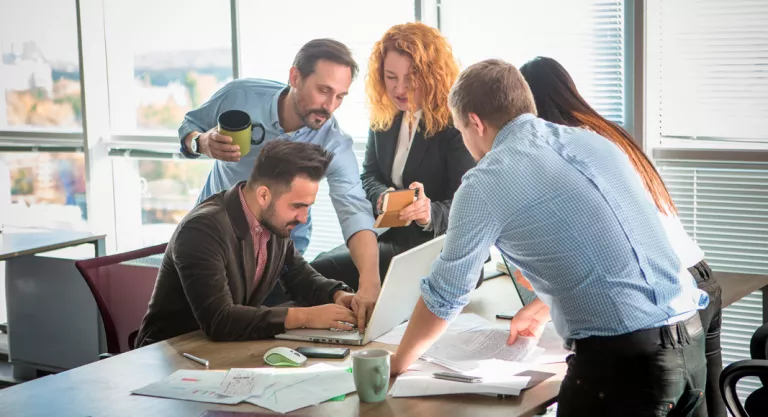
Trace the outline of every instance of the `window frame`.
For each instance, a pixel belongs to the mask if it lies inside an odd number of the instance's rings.
[[[126,193],[115,193],[115,161],[120,158],[147,157],[183,159],[179,151],[179,138],[172,134],[159,134],[155,132],[132,132],[128,134],[113,130],[110,124],[109,86],[108,82],[107,39],[105,25],[105,7],[102,0],[75,0],[77,31],[83,125],[81,131],[64,131],[32,128],[21,130],[0,129],[0,150],[13,151],[81,151],[85,153],[86,167],[87,196],[89,209],[89,226],[95,231],[108,234],[107,252],[114,252],[125,235],[119,231],[117,219],[122,217],[116,210]],[[633,114],[644,107],[634,103],[633,97],[639,97],[637,71],[633,71],[642,61],[638,56],[637,41],[643,39],[633,35],[637,15],[636,10],[642,10],[644,2],[625,0],[625,72],[625,109],[628,126],[633,126],[637,135],[638,124]],[[230,0],[230,27],[233,79],[241,78],[241,56],[239,0]],[[413,0],[415,19],[440,29],[441,0]],[[367,138],[355,137],[355,148],[364,149]]]

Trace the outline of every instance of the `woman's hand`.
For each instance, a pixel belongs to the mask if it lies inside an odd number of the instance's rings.
[[[426,196],[423,184],[418,182],[414,182],[408,187],[411,189],[418,189],[418,195],[417,200],[399,212],[399,217],[401,220],[416,221],[421,226],[425,226],[431,222],[431,200]]]

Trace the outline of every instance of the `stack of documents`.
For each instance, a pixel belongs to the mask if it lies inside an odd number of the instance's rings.
[[[479,367],[485,362],[491,360],[533,364],[534,357],[543,353],[544,349],[538,347],[536,338],[518,337],[514,344],[508,346],[509,329],[492,327],[471,330],[456,334],[449,334],[442,337],[423,355],[424,359],[432,361],[453,370],[464,372],[471,372]]]
[[[514,344],[508,346],[509,329],[506,325],[501,327],[474,314],[462,314],[451,324],[446,332],[422,357],[420,361],[403,374],[398,377],[389,394],[396,397],[422,396],[467,393],[517,395],[530,383],[530,376],[518,376],[522,372],[533,366],[548,363],[563,362],[569,352],[563,348],[563,341],[556,333],[552,324],[548,323],[541,338],[518,337]],[[482,382],[476,383],[459,382],[433,378],[433,373],[447,370],[482,378]],[[377,340],[384,343],[399,344],[405,331],[407,322]]]
[[[505,346],[509,333],[507,325],[499,326],[475,314],[467,313],[458,316],[450,325],[445,333],[422,358],[431,361],[445,364],[460,361],[471,360],[497,359],[509,361],[522,361],[530,365],[563,362],[570,352],[563,347],[564,343],[556,332],[552,323],[547,323],[542,336],[538,341],[528,338],[519,338],[513,346]],[[399,345],[405,332],[408,323],[406,322],[375,340],[381,343]]]
[[[324,402],[355,391],[354,381],[350,370],[346,367],[341,368],[323,364],[319,364],[304,368],[282,369],[268,368],[256,368],[248,369],[234,368],[229,371],[205,371],[179,370],[163,380],[133,391],[134,394],[221,404],[236,404],[244,401],[276,412],[285,413]]]
[[[492,360],[483,362],[483,366],[474,369],[471,375],[483,378],[481,383],[466,383],[433,378],[433,372],[445,372],[445,368],[433,363],[418,361],[415,365],[411,366],[407,372],[399,376],[388,394],[394,397],[409,397],[467,393],[486,394],[518,395],[528,384],[531,376],[516,376],[514,375],[525,370],[526,366],[521,364],[503,361]]]

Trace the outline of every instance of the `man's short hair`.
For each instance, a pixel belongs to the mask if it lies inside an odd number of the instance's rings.
[[[264,184],[279,195],[288,190],[296,177],[303,176],[313,181],[318,182],[323,179],[333,156],[321,146],[313,144],[283,140],[275,140],[267,143],[261,150],[256,160],[254,168],[248,182],[248,187],[256,187]]]
[[[496,59],[488,59],[472,65],[462,72],[453,87],[449,96],[449,105],[462,122],[466,124],[469,113],[473,113],[491,127],[495,129],[499,129],[522,114],[529,113],[536,114],[535,102],[529,86],[522,75],[516,67],[504,61]]]
[[[325,38],[312,40],[303,45],[296,55],[293,64],[298,70],[302,77],[305,78],[313,74],[316,68],[316,65],[319,60],[326,60],[349,67],[351,71],[352,79],[355,79],[359,69],[357,64],[353,58],[350,49],[344,44],[336,40]]]

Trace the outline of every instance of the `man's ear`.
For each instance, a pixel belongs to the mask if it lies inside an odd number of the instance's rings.
[[[256,193],[256,197],[259,204],[263,206],[267,206],[270,202],[272,197],[271,193],[268,187],[264,185],[262,185],[257,188]]]
[[[487,127],[477,114],[473,113],[469,113],[468,116],[469,125],[478,132],[478,136],[482,137],[488,131]]]
[[[302,79],[301,74],[297,68],[295,67],[291,67],[289,73],[289,83],[292,88],[298,88]]]

